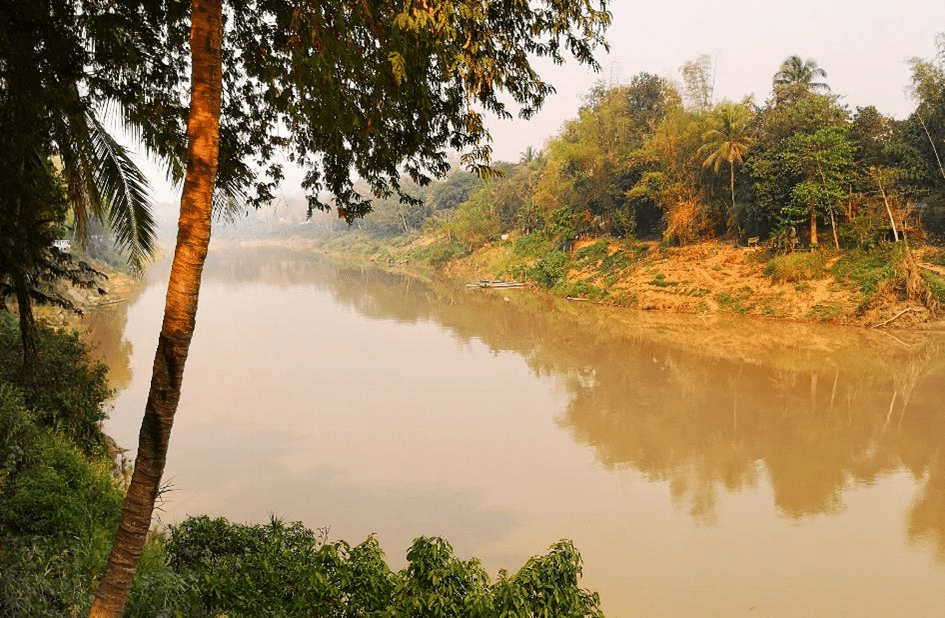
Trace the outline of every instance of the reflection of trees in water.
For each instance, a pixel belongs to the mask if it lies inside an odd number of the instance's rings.
[[[116,393],[124,389],[131,383],[132,373],[130,360],[134,345],[124,336],[129,308],[146,288],[145,281],[137,283],[128,290],[126,297],[119,302],[100,306],[89,311],[83,319],[83,326],[89,334],[88,338],[94,348],[94,355],[102,360],[109,368],[109,384]]]
[[[842,510],[842,492],[847,486],[873,483],[878,477],[904,468],[923,483],[908,520],[909,538],[931,541],[945,559],[945,472],[941,450],[945,427],[940,384],[945,368],[945,340],[929,335],[887,337],[874,332],[742,321],[707,324],[684,316],[660,317],[572,305],[517,292],[463,290],[452,284],[428,284],[381,270],[340,267],[288,251],[268,250],[218,255],[206,274],[279,285],[315,285],[367,317],[412,322],[429,319],[449,329],[461,342],[477,338],[496,351],[512,351],[522,356],[537,375],[555,377],[571,396],[560,422],[580,442],[594,446],[602,464],[611,468],[630,467],[650,478],[667,482],[674,500],[699,519],[713,521],[718,490],[733,492],[756,486],[760,470],[769,477],[778,510],[790,517],[799,518]]]

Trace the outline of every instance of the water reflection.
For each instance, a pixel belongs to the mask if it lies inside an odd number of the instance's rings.
[[[829,573],[842,579],[863,560],[851,544],[877,549],[883,525],[896,527],[895,535],[945,564],[945,336],[930,333],[882,333],[769,322],[649,315],[569,303],[513,291],[465,290],[455,282],[423,281],[378,269],[341,266],[283,249],[213,250],[204,277],[210,303],[254,285],[257,321],[229,308],[231,316],[201,318],[197,334],[221,347],[201,375],[199,350],[188,367],[190,386],[224,409],[218,414],[202,410],[206,425],[232,418],[230,407],[267,410],[273,438],[260,437],[258,428],[229,436],[219,452],[239,452],[242,458],[202,464],[203,492],[195,508],[213,504],[219,512],[240,512],[241,503],[260,504],[264,510],[274,495],[286,496],[289,508],[302,510],[309,493],[332,508],[326,512],[350,525],[371,532],[371,522],[390,521],[405,534],[433,531],[449,521],[442,533],[476,553],[511,551],[500,546],[507,535],[532,527],[545,544],[558,537],[582,535],[588,568],[618,614],[686,615],[717,606],[726,616],[749,611],[742,597],[777,598],[772,616],[828,608],[841,597]],[[553,421],[569,441],[590,448],[600,466],[635,488],[628,499],[611,499],[613,487],[590,491],[595,479],[566,468],[561,450],[518,409],[489,407],[491,390],[507,395],[530,388],[514,376],[509,358],[523,359],[532,375],[553,383],[563,396]],[[232,403],[218,385],[194,386],[224,374],[242,380],[237,364],[226,357],[238,347],[260,346],[249,378],[271,366],[289,375],[298,388],[317,374],[339,384],[338,396],[322,383],[313,395],[276,394],[264,386]],[[812,570],[802,559],[788,557],[794,546],[817,546],[834,537],[853,533],[848,556],[822,561],[805,585],[823,586],[822,596],[810,591],[808,607],[790,591],[760,589],[752,569]],[[360,319],[414,325],[374,358],[340,358],[355,343],[370,351],[371,342],[333,342],[343,327],[326,304],[295,294],[298,289],[315,289]],[[942,592],[945,571],[897,568],[916,576],[910,586],[894,588],[914,605],[891,599],[884,605],[868,595],[844,602],[850,615],[878,615],[881,607],[898,607],[905,615],[932,615],[928,584]],[[436,367],[443,352],[426,341],[433,330],[447,330],[461,349],[484,346],[509,368],[482,370],[477,364],[452,369]],[[660,510],[633,478],[668,487],[677,512],[696,526],[717,531],[697,539]],[[660,573],[675,574],[715,590],[691,597],[679,594],[673,582],[659,583]],[[199,461],[206,443],[177,434],[176,461]],[[693,553],[716,542],[744,546],[738,568],[709,552]],[[294,398],[317,395],[316,410],[338,404],[337,416],[310,418]],[[299,338],[321,346],[313,358],[279,358]],[[393,403],[402,384],[433,397],[433,403]],[[429,352],[429,362],[412,375],[401,374],[398,360]],[[772,531],[777,524],[759,509],[759,501],[803,531]],[[331,433],[318,448],[335,449],[314,462],[298,453],[310,451],[318,433]],[[458,473],[460,481],[437,469],[463,457],[474,470]],[[599,563],[645,553],[652,560],[645,567]],[[397,472],[336,467],[324,462],[359,459],[353,466],[397,468]],[[878,564],[899,563],[900,549],[868,557]],[[883,573],[862,575],[847,582],[867,590]],[[561,529],[562,521],[590,520],[595,530]],[[258,300],[277,289],[287,292],[270,304]],[[376,337],[380,331],[347,332],[347,338]],[[908,506],[901,514],[891,506],[900,495]],[[530,500],[535,513],[526,516],[517,505]],[[637,525],[654,537],[638,540]],[[299,324],[321,325],[316,334]],[[229,479],[242,478],[238,492]]]
[[[931,333],[885,333],[778,323],[644,315],[579,306],[507,292],[464,291],[451,282],[429,283],[381,270],[337,266],[320,260],[300,261],[290,254],[280,259],[276,250],[267,260],[256,254],[235,254],[209,266],[207,276],[288,286],[307,284],[330,290],[336,300],[366,316],[410,323],[429,319],[449,328],[460,341],[481,340],[494,350],[520,353],[537,374],[555,376],[569,393],[569,404],[559,421],[579,441],[593,446],[602,464],[611,468],[632,467],[652,479],[668,481],[674,499],[696,519],[713,522],[717,493],[755,487],[762,469],[771,484],[775,506],[787,517],[800,518],[843,511],[843,491],[850,486],[873,484],[877,478],[904,469],[921,484],[907,521],[910,539],[933,542],[940,559],[945,560],[945,486],[942,461],[945,430],[941,384],[945,373],[945,337]]]

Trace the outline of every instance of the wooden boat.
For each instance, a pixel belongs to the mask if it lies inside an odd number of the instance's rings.
[[[493,280],[480,279],[478,283],[467,284],[467,287],[472,288],[519,288],[524,287],[525,283],[513,281]]]

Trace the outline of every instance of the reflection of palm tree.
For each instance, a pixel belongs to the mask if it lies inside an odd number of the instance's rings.
[[[709,130],[703,135],[704,149],[710,153],[704,163],[704,167],[712,167],[717,174],[723,161],[729,164],[730,175],[730,187],[732,206],[732,215],[735,211],[735,179],[734,172],[735,166],[743,163],[745,156],[753,141],[749,134],[749,126],[752,116],[751,111],[744,105],[724,104],[719,107],[717,111],[720,124],[719,128]]]
[[[775,87],[784,86],[798,86],[808,91],[825,93],[831,90],[825,82],[815,82],[814,78],[826,78],[827,74],[825,70],[819,67],[818,63],[812,59],[803,60],[796,54],[784,60],[773,81]]]

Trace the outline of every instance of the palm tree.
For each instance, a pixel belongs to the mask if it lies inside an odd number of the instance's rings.
[[[210,240],[214,190],[218,166],[222,83],[222,0],[193,0],[191,14],[192,87],[187,129],[188,143],[187,167],[181,199],[178,237],[169,280],[164,316],[153,366],[153,375],[141,430],[133,475],[123,505],[121,518],[109,559],[90,610],[90,618],[121,617],[146,538],[165,465],[171,429],[180,398],[184,368],[194,331],[201,276]]]
[[[743,163],[746,154],[754,140],[750,135],[750,123],[752,119],[752,111],[744,104],[735,104],[727,103],[719,106],[716,111],[720,123],[719,127],[705,132],[703,136],[703,151],[709,153],[703,164],[704,167],[712,167],[716,175],[720,170],[723,162],[727,163],[730,171],[731,215],[735,214],[735,166]]]
[[[831,90],[826,83],[813,81],[817,78],[826,78],[827,74],[825,70],[819,67],[818,63],[812,59],[802,60],[800,56],[793,55],[784,60],[778,72],[774,75],[773,84],[775,88],[795,86],[809,92],[827,93]]]

